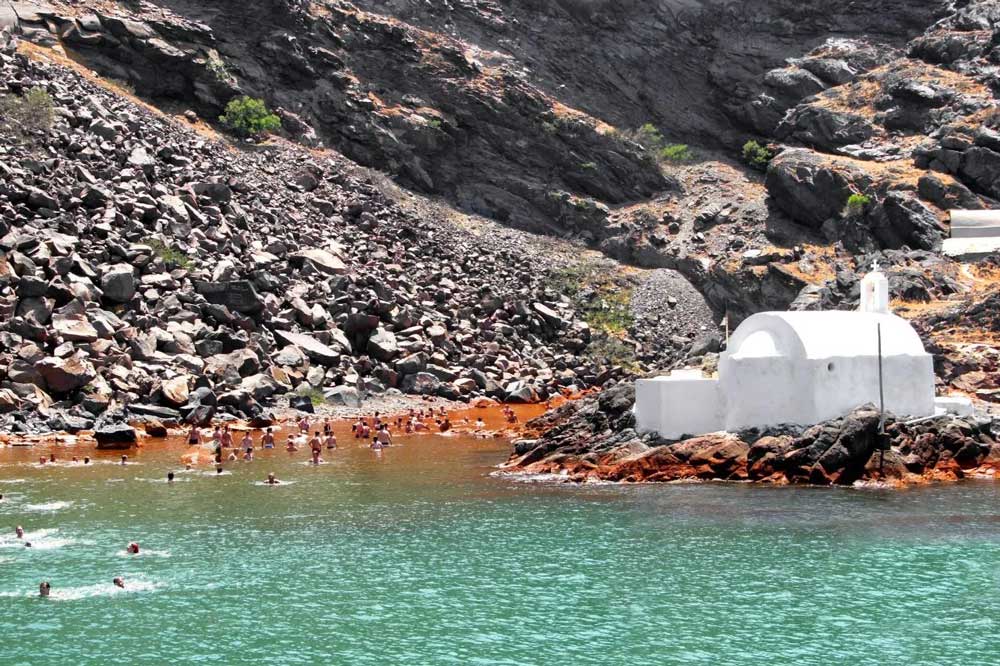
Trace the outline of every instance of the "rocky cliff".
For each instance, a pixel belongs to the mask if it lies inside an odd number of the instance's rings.
[[[226,399],[244,412],[295,386],[397,388],[457,397],[485,394],[531,400],[557,388],[600,384],[625,371],[646,371],[703,357],[708,367],[720,344],[712,321],[777,308],[853,307],[859,277],[875,258],[888,265],[895,307],[921,325],[948,383],[990,401],[995,344],[964,326],[995,295],[997,269],[942,258],[948,208],[995,207],[1000,196],[1000,115],[995,112],[1000,4],[994,1],[831,3],[729,0],[271,0],[258,3],[186,0],[8,2],[0,5],[0,25],[23,43],[5,48],[2,92],[18,99],[35,87],[48,89],[57,103],[54,127],[25,141],[4,126],[7,403],[41,402],[26,386],[52,392],[40,368],[81,364],[83,374],[53,394],[81,405],[82,396],[124,394],[129,400],[169,402],[161,386],[179,372],[204,374],[201,363],[248,349],[257,357],[217,386],[253,395],[260,374],[278,385],[256,391],[254,402],[239,394]],[[266,145],[226,144],[213,129],[225,102],[241,93],[263,98],[283,120],[282,137]],[[561,273],[587,247],[610,257],[609,270]],[[635,128],[650,123],[668,142],[688,144],[690,150],[663,155]],[[618,263],[666,272],[605,280]],[[739,148],[750,137],[761,143],[763,158],[749,165]],[[115,360],[127,360],[131,368],[118,385],[107,379]],[[510,229],[527,229],[569,242],[556,247]],[[651,305],[652,285],[670,285],[666,304]]]

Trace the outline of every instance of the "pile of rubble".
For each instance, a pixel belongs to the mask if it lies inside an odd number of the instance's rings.
[[[475,235],[447,221],[418,218],[384,196],[384,183],[336,156],[320,156],[280,144],[236,147],[206,138],[98,86],[68,68],[28,59],[6,33],[0,39],[0,92],[9,100],[43,88],[53,101],[53,127],[26,133],[8,123],[0,129],[0,390],[1,427],[15,431],[89,428],[110,414],[207,421],[218,411],[258,418],[276,396],[293,392],[354,404],[366,394],[392,390],[457,399],[488,396],[515,401],[536,401],[559,389],[593,385],[617,374],[585,355],[591,332],[566,299],[546,288],[545,274],[552,261],[528,236],[512,231]]]

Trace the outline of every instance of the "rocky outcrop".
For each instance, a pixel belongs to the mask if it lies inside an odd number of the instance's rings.
[[[637,436],[629,413],[635,388],[621,385],[563,407],[527,425],[539,433],[538,438],[517,442],[505,470],[533,474],[557,474],[569,481],[599,480],[625,482],[650,482],[689,479],[750,481],[777,484],[843,485],[872,481],[902,484],[961,479],[971,475],[1000,476],[1000,424],[986,420],[945,416],[915,421],[898,420],[889,415],[881,431],[879,411],[870,406],[861,407],[845,417],[807,428],[781,428],[771,432],[715,433],[675,442],[661,442],[654,436]]]

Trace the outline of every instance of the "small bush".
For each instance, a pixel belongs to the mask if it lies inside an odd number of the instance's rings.
[[[624,342],[616,336],[605,334],[598,334],[587,347],[585,354],[594,362],[605,367],[620,366],[631,372],[636,372],[638,368],[634,347]]]
[[[661,132],[652,123],[647,123],[636,129],[621,133],[621,137],[640,145],[647,157],[659,164],[668,163],[679,163],[691,161],[695,156],[691,148],[685,144],[667,143]]]
[[[31,89],[21,97],[9,95],[0,98],[0,122],[6,122],[23,135],[29,135],[36,132],[50,130],[54,120],[54,103],[48,92],[41,88],[36,87]]]
[[[262,100],[244,96],[233,99],[227,104],[224,115],[218,117],[220,121],[238,135],[243,136],[256,136],[276,130],[281,126],[279,117],[270,112]]]
[[[296,391],[296,393],[309,398],[313,406],[318,406],[323,404],[326,402],[326,398],[321,390],[308,385],[301,385]]]
[[[872,201],[870,196],[858,193],[853,193],[848,198],[843,213],[844,217],[849,217],[861,215]]]
[[[768,149],[757,142],[753,140],[749,140],[743,145],[742,152],[742,159],[750,166],[761,171],[765,171],[770,161],[773,157],[773,153]]]
[[[149,246],[153,249],[153,254],[163,260],[165,264],[185,269],[189,269],[191,264],[187,255],[181,251],[168,245],[159,239],[155,238],[150,238],[143,241],[144,244]]]
[[[694,158],[694,154],[687,144],[667,144],[658,149],[658,157],[660,161],[679,163],[680,162],[689,162]]]
[[[234,81],[234,77],[229,71],[224,61],[214,53],[207,61],[206,66],[207,70],[220,82],[225,83],[230,83]]]

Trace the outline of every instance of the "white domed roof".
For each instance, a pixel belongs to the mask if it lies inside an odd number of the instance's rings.
[[[850,311],[821,311],[817,312],[771,312],[759,313],[748,318],[736,329],[729,342],[727,354],[734,358],[745,358],[778,356],[813,359],[860,356],[878,356],[878,327],[881,327],[882,356],[926,354],[922,342],[913,327],[905,320],[892,314]]]

